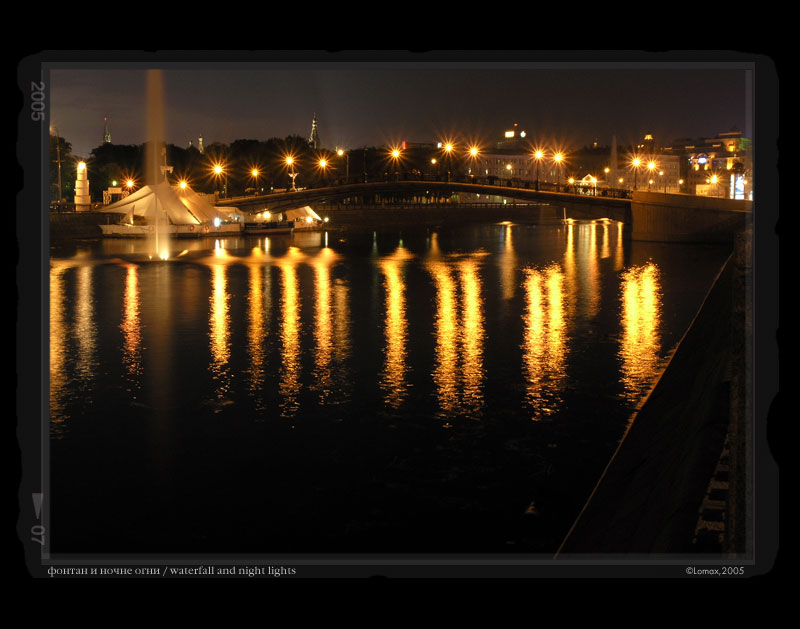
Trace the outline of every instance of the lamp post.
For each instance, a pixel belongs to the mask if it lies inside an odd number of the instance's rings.
[[[397,168],[399,160],[401,155],[401,151],[395,147],[390,154],[393,161],[394,173],[394,180],[397,181],[399,177]]]
[[[323,184],[327,185],[327,169],[328,163],[326,159],[325,158],[321,158],[318,163],[319,166],[322,171],[323,175]]]
[[[286,164],[290,167],[290,175],[292,182],[292,191],[296,191],[295,179],[297,175],[294,169],[294,158],[291,156],[287,156],[285,160]]]
[[[712,175],[709,181],[712,184],[716,186],[716,191],[715,196],[719,196],[719,184],[718,186],[719,179],[717,175],[715,174],[716,175]]]
[[[470,157],[471,161],[471,165],[469,174],[471,178],[474,178],[474,174],[472,172],[472,168],[477,162],[477,158],[479,154],[479,148],[475,146],[469,147],[468,153]]]
[[[215,164],[213,167],[213,172],[219,182],[219,178],[225,171],[221,164]],[[225,195],[227,198],[227,175],[226,173],[225,190]]]
[[[451,172],[451,155],[454,148],[452,143],[447,142],[443,147],[445,152],[447,164],[447,182],[451,181],[450,180]]]
[[[349,181],[349,153],[346,153],[343,149],[339,148],[337,151],[337,155],[340,157],[344,156],[346,159],[346,181],[350,182]]]
[[[637,185],[638,171],[639,167],[641,164],[641,160],[638,158],[634,158],[631,163],[633,167],[634,173],[634,190],[637,189]]]
[[[543,159],[544,154],[542,150],[536,150],[534,154],[534,158],[536,159],[536,190],[539,191],[540,169],[540,164],[542,157]]]
[[[648,185],[648,189],[649,191],[651,184],[652,186],[653,181],[652,177],[654,176],[654,172],[657,167],[656,162],[654,161],[650,161],[647,166],[648,169],[650,173],[650,177]]]
[[[259,171],[256,167],[251,170],[251,175],[254,179],[255,180],[254,189],[254,196],[258,196],[258,181]]]
[[[557,173],[557,186],[556,188],[558,191],[558,187],[560,183],[560,170],[563,157],[562,153],[557,152],[553,158],[556,165]]]
[[[664,188],[664,192],[666,195],[667,191],[667,181],[665,177],[664,176],[664,171],[659,171],[659,176],[663,178]]]

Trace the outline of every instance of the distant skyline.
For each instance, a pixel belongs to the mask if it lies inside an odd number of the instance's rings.
[[[620,145],[633,144],[650,132],[659,144],[681,137],[710,137],[734,127],[752,138],[752,87],[745,64],[629,62],[616,69],[605,63],[550,63],[546,68],[530,63],[457,62],[343,63],[212,64],[203,62],[178,66],[163,62],[165,136],[168,143],[186,147],[202,135],[204,145],[241,139],[263,140],[295,134],[308,139],[315,113],[323,146],[351,148],[408,142],[434,142],[447,138],[477,142],[487,149],[493,147],[505,129],[517,122],[531,141],[579,148],[596,140],[607,145],[615,134]],[[56,63],[50,73],[50,122],[72,146],[74,154],[85,155],[102,143],[106,116],[113,144],[142,144],[146,139],[146,65],[98,63],[95,68],[68,68]]]

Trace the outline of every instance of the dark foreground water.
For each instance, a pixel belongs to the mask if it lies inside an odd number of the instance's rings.
[[[692,319],[728,252],[717,247],[625,242],[619,223],[586,223],[538,225],[485,224],[371,233],[308,232],[282,236],[172,242],[165,261],[141,241],[97,241],[50,249],[50,464],[51,551],[57,553],[118,552],[258,553],[347,552],[553,552],[578,513],[626,427],[633,408],[650,387]]]

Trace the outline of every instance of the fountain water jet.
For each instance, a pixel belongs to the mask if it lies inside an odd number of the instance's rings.
[[[147,70],[147,139],[145,165],[145,183],[152,186],[166,181],[166,166],[162,166],[162,155],[165,156],[166,146],[164,138],[163,93],[163,76],[161,70]],[[170,254],[169,239],[169,221],[163,207],[159,208],[158,194],[156,194],[152,215],[147,217],[148,226],[153,228],[149,238],[149,250],[151,254],[165,260]]]

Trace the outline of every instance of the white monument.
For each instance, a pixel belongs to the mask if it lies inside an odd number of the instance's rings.
[[[75,193],[74,202],[76,207],[76,211],[89,211],[91,208],[91,202],[89,190],[89,184],[86,163],[82,161],[77,165],[77,177],[75,185]]]

